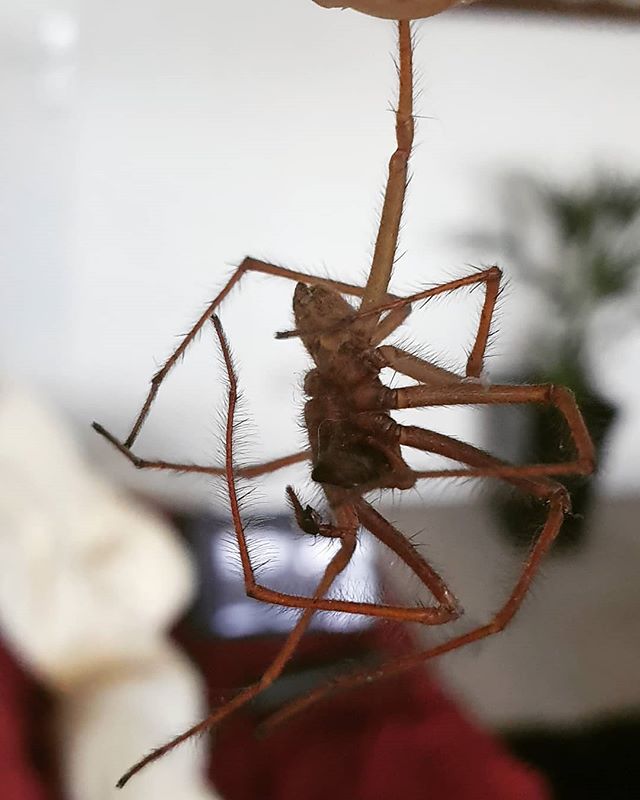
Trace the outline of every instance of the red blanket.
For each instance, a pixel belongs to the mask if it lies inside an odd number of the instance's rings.
[[[210,763],[210,776],[225,800],[417,800],[546,800],[550,797],[541,777],[513,759],[495,739],[471,721],[423,671],[416,671],[396,680],[383,682],[341,695],[263,740],[254,737],[255,716],[251,710],[232,719],[218,732]],[[8,652],[0,646],[0,793],[3,800],[63,800],[55,772],[55,747],[48,727],[52,709],[35,682]],[[205,643],[188,648],[206,675],[212,700],[218,697],[222,686],[236,686],[252,680],[274,648],[274,642]],[[326,640],[317,637],[306,649],[307,660],[326,650]]]

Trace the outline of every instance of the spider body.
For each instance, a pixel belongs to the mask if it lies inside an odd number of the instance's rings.
[[[312,479],[324,486],[350,490],[356,497],[374,489],[409,488],[415,484],[413,473],[402,457],[394,422],[387,412],[363,412],[358,408],[369,399],[384,398],[387,387],[380,381],[379,374],[382,364],[370,344],[370,337],[362,323],[354,322],[357,313],[340,294],[320,286],[308,286],[299,282],[294,292],[293,307],[296,324],[300,331],[315,331],[309,334],[301,333],[301,338],[316,367],[305,375],[304,388],[310,399],[305,403],[304,418],[311,450]],[[344,503],[347,495],[329,490],[329,504]]]
[[[96,422],[93,426],[137,467],[224,476],[227,484],[230,510],[242,564],[246,595],[264,602],[301,610],[296,622],[277,656],[258,681],[246,687],[203,720],[137,762],[117,783],[122,787],[132,775],[185,740],[210,730],[269,686],[280,676],[317,611],[333,611],[428,625],[444,625],[462,614],[451,588],[420,552],[366,500],[371,490],[408,489],[420,480],[435,478],[491,478],[504,481],[547,506],[546,519],[506,600],[489,621],[440,644],[389,663],[342,677],[281,709],[271,720],[276,725],[333,692],[391,676],[502,630],[517,612],[541,562],[559,532],[570,503],[566,489],[554,476],[590,474],[594,468],[594,449],[574,397],[567,389],[551,385],[488,385],[480,379],[502,272],[493,266],[401,298],[387,291],[396,254],[414,132],[413,111],[412,44],[409,22],[400,21],[399,28],[399,99],[396,114],[396,149],[390,159],[383,207],[369,276],[364,287],[313,275],[246,257],[153,378],[145,400],[124,442]],[[216,311],[236,284],[254,271],[296,283],[292,301],[296,328],[277,337],[300,337],[314,364],[303,381],[307,399],[303,411],[310,449],[240,468],[234,463],[234,419],[237,396],[237,380],[226,337]],[[197,465],[140,458],[132,449],[163,381],[202,329],[212,321],[220,344],[229,383],[224,466]],[[337,547],[310,597],[281,592],[259,583],[254,571],[235,485],[238,476],[251,479],[305,461],[311,461],[311,479],[321,486],[330,506],[328,519],[309,505],[304,506],[290,485],[285,493],[302,532],[337,539]],[[564,463],[512,465],[471,445],[432,430],[395,422],[390,413],[397,409],[440,406],[532,403],[552,405],[560,412],[572,437],[574,455]],[[385,342],[407,318],[414,302],[472,287],[482,287],[484,294],[476,333],[463,374],[452,372]],[[331,586],[353,557],[359,528],[364,527],[412,571],[431,595],[431,604],[402,605],[331,597]],[[455,463],[450,469],[413,471],[403,458],[402,447],[443,456]],[[385,367],[411,378],[414,384],[391,390],[379,377]],[[360,299],[356,309],[344,297]]]

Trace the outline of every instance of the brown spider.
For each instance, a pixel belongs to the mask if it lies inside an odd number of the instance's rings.
[[[437,626],[456,619],[462,612],[444,580],[399,531],[363,498],[373,489],[409,489],[420,479],[451,477],[492,477],[504,480],[549,506],[546,520],[506,602],[488,623],[431,648],[377,667],[343,676],[283,708],[269,722],[276,725],[333,691],[393,675],[502,630],[516,613],[542,560],[559,531],[571,503],[565,487],[551,475],[590,474],[594,468],[594,449],[571,391],[552,385],[482,385],[480,378],[502,271],[493,267],[400,299],[388,292],[403,207],[414,128],[411,30],[409,21],[399,21],[399,100],[396,115],[397,148],[391,157],[382,214],[369,278],[365,288],[309,275],[247,257],[155,376],[143,406],[124,443],[95,422],[93,426],[139,468],[162,469],[226,476],[234,527],[240,552],[247,595],[262,601],[303,610],[275,660],[257,683],[243,689],[199,723],[140,760],[117,783],[122,787],[133,774],[190,737],[207,731],[274,682],[283,671],[317,610],[336,611]],[[297,282],[293,302],[296,330],[278,334],[279,338],[299,336],[315,364],[303,383],[308,399],[303,413],[311,449],[238,470],[233,464],[233,429],[237,390],[236,378],[222,327],[214,311],[247,272],[260,272]],[[339,539],[340,545],[325,570],[311,598],[274,591],[256,581],[237,500],[235,476],[254,477],[309,459],[312,464],[311,478],[322,486],[333,517],[326,521],[310,506],[303,507],[291,486],[285,489],[299,527],[306,533]],[[212,320],[221,345],[230,385],[226,432],[226,462],[223,468],[140,459],[131,450],[164,379],[208,320]],[[564,416],[576,449],[575,459],[565,463],[513,466],[473,446],[423,428],[395,423],[391,410],[431,406],[550,403]],[[383,341],[407,318],[412,303],[455,290],[483,284],[484,300],[476,336],[462,377]],[[431,606],[409,607],[327,598],[331,585],[352,558],[360,525],[391,550],[418,576],[435,600]],[[414,471],[403,459],[402,446],[444,456],[461,465],[451,470]],[[395,390],[383,384],[378,374],[387,366],[413,379],[417,384]],[[361,298],[357,311],[342,295]]]

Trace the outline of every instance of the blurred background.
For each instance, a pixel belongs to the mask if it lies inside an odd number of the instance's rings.
[[[5,382],[20,383],[62,419],[97,474],[181,519],[187,532],[211,517],[211,530],[223,530],[224,501],[206,477],[137,472],[89,428],[94,419],[124,437],[144,398],[149,379],[245,254],[314,274],[362,284],[371,258],[393,133],[395,31],[392,24],[348,11],[328,11],[302,0],[264,2],[31,0],[0,8],[0,257],[2,285],[0,368]],[[480,722],[507,737],[514,751],[545,772],[560,797],[636,797],[640,781],[632,755],[640,737],[640,604],[638,515],[640,511],[640,11],[637,3],[539,3],[483,3],[416,23],[417,141],[393,292],[404,293],[466,274],[471,266],[501,265],[507,278],[486,369],[493,381],[556,381],[574,388],[600,447],[597,478],[571,486],[580,503],[512,628],[493,641],[448,656],[433,667],[445,685]],[[414,491],[379,499],[379,510],[418,541],[464,603],[464,629],[495,612],[508,592],[540,520],[491,486],[472,482],[423,483]],[[291,327],[291,283],[252,274],[224,305],[220,315],[235,354],[243,394],[242,459],[250,463],[304,448],[301,381],[309,361],[298,341],[274,341],[273,332]],[[144,456],[206,464],[221,463],[220,424],[227,386],[212,332],[205,332],[164,386],[136,448]],[[404,417],[522,462],[556,457],[565,435],[556,419],[519,411],[459,409],[418,410]],[[460,370],[477,323],[480,295],[457,294],[417,310],[398,340],[426,346],[444,364]],[[315,497],[305,465],[261,479],[249,510],[280,521],[287,482]],[[384,553],[377,558],[384,575],[413,602],[419,591]],[[380,578],[372,565],[369,586]]]

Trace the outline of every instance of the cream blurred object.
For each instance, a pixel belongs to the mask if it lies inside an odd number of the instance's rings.
[[[313,0],[319,5],[326,8],[351,8],[369,15],[388,19],[401,20],[411,20],[429,17],[455,6],[460,5],[468,5],[476,0],[357,0],[353,2],[345,2],[345,0]]]
[[[188,601],[193,589],[193,575],[187,556],[167,525],[114,491],[87,467],[60,421],[19,387],[0,382],[0,628],[3,638],[25,665],[57,694],[60,711],[60,749],[66,795],[72,800],[175,800],[213,800],[218,796],[205,786],[203,754],[192,745],[180,748],[137,776],[123,791],[115,789],[115,781],[137,759],[204,715],[201,681],[185,657],[166,638],[165,631]]]

